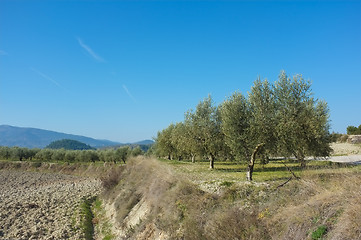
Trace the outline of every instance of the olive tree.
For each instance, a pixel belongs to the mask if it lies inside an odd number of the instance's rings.
[[[173,151],[175,152],[174,155],[179,159],[177,160],[181,160],[188,155],[189,151],[187,141],[188,141],[187,136],[187,132],[185,124],[182,122],[178,122],[180,123],[176,123],[172,132],[170,139],[172,146],[174,146],[175,150]]]
[[[329,110],[326,102],[315,99],[311,90],[311,82],[303,79],[301,75],[295,75],[292,79],[287,76],[285,72],[281,72],[278,81],[275,83],[274,90],[277,111],[276,116],[277,125],[276,125],[278,152],[286,157],[293,156],[299,161],[302,167],[306,166],[305,157],[309,155],[325,157],[329,155],[331,150],[329,146],[330,139],[329,128]]]
[[[116,150],[115,154],[118,159],[124,162],[124,164],[125,164],[128,157],[130,153],[130,150],[129,146],[124,146],[126,147],[121,147]]]
[[[170,124],[167,128],[162,130],[163,131],[159,131],[157,135],[156,142],[157,155],[161,157],[167,156],[167,157],[170,161],[173,157],[175,150],[175,148],[171,141],[172,137],[172,132],[175,126],[174,124]]]
[[[214,104],[210,95],[199,103],[196,107],[195,112],[189,111],[187,115],[189,119],[186,121],[190,121],[192,125],[192,136],[195,142],[197,147],[197,151],[201,156],[205,156],[209,157],[210,161],[210,168],[213,169],[214,167],[214,161],[217,155],[221,149],[222,143],[222,139],[221,124],[220,119],[219,112],[217,108]]]
[[[238,159],[243,160],[250,159],[251,155],[252,144],[252,140],[250,137],[251,130],[250,125],[250,121],[251,115],[250,106],[246,98],[239,92],[235,92],[231,97],[224,101],[220,108],[222,123],[221,127],[225,137],[225,143],[230,149],[233,155]],[[252,165],[250,160],[248,179],[251,180],[252,176],[254,161],[253,161]]]

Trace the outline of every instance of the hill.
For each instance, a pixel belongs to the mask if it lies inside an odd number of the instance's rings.
[[[52,142],[57,140],[66,139],[76,140],[97,148],[100,147],[104,147],[108,146],[119,145],[120,143],[107,140],[100,140],[88,137],[77,135],[63,133],[52,131],[34,128],[30,128],[18,127],[6,125],[0,125],[0,146],[8,146],[10,147],[15,146],[31,148],[43,148]]]
[[[144,140],[142,141],[141,141],[133,143],[133,144],[138,145],[153,145],[154,143],[154,141],[152,140]]]
[[[67,139],[61,139],[63,140],[58,140],[51,143],[47,146],[46,147],[46,148],[55,149],[75,150],[89,150],[94,149],[94,148],[86,144],[75,140]]]

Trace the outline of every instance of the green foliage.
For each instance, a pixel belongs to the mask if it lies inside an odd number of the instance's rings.
[[[251,153],[250,146],[249,138],[250,134],[250,120],[251,114],[249,105],[245,97],[240,93],[236,92],[222,104],[220,108],[222,123],[221,127],[225,137],[225,143],[230,149],[232,154],[238,159],[248,159]]]
[[[175,126],[173,125],[175,124],[170,124],[168,127],[157,133],[156,144],[156,155],[161,156],[166,156],[169,160],[173,158],[173,154],[174,154],[176,148],[174,146],[171,141],[172,137],[172,132]]]
[[[1,159],[10,160],[20,160],[18,161],[27,160],[32,160],[40,150],[41,149],[32,149],[16,147],[11,147],[0,146],[0,157]]]
[[[4,147],[0,146],[0,159],[7,160],[15,160],[19,161],[26,160],[42,162],[66,162],[70,163],[81,162],[92,162],[94,163],[98,161],[109,162],[117,163],[121,161],[125,163],[130,156],[134,156],[143,155],[144,153],[139,146],[132,149],[127,146],[116,149],[94,150],[75,150],[55,149],[46,148],[42,149],[33,149],[14,147]]]
[[[221,150],[223,145],[223,135],[221,129],[220,113],[218,109],[216,105],[215,107],[212,99],[210,95],[199,103],[196,107],[195,112],[189,111],[186,116],[186,122],[190,125],[192,130],[191,133],[190,138],[194,140],[194,145],[195,143],[197,153],[201,156],[207,156],[210,160],[210,168],[213,168],[213,162]]]
[[[131,150],[131,155],[135,157],[141,155],[145,154],[144,153],[142,149],[141,150],[140,146],[138,146],[134,148]]]
[[[305,156],[324,157],[329,156],[331,149],[329,145],[332,139],[329,130],[329,109],[326,102],[315,99],[311,90],[311,81],[304,80],[301,75],[295,75],[291,80],[283,70],[274,85],[265,80],[256,79],[247,97],[238,92],[236,92],[217,107],[209,96],[197,105],[195,111],[191,110],[186,113],[184,122],[173,124],[158,133],[155,146],[158,157],[176,158],[179,160],[192,158],[193,163],[196,155],[202,159],[210,159],[210,167],[213,168],[213,162],[216,158],[221,159],[230,159],[245,160],[249,161],[248,179],[252,180],[252,172],[256,157],[263,159],[262,164],[267,164],[269,156],[296,157],[303,167],[305,167]]]
[[[258,144],[263,143],[264,145],[262,149],[266,155],[275,154],[277,149],[277,134],[275,130],[277,123],[276,119],[277,107],[276,101],[275,94],[273,90],[273,86],[266,80],[262,81],[259,79],[257,79],[252,87],[248,97],[248,101],[250,106],[250,135],[247,140],[252,143],[252,149],[254,149]]]
[[[347,134],[352,135],[361,135],[361,125],[357,126],[359,127],[352,126],[348,126],[347,129]]]
[[[67,139],[63,139],[61,140],[53,141],[53,142],[49,144],[46,148],[53,149],[57,149],[74,150],[86,150],[95,149],[90,146],[86,144],[75,140]]]
[[[322,238],[327,232],[327,226],[323,225],[319,226],[314,232],[312,232],[311,236],[312,240],[317,240]]]
[[[125,147],[121,147],[116,150],[115,154],[116,156],[119,160],[120,161],[124,161],[122,162],[126,163],[126,161],[130,154],[130,150],[131,151],[129,147],[127,146]]]
[[[277,123],[276,127],[278,152],[284,156],[294,156],[304,165],[304,159],[306,155],[321,156],[328,156],[331,150],[329,146],[330,139],[329,132],[329,110],[325,101],[318,101],[313,98],[311,90],[311,82],[303,79],[301,75],[297,75],[290,79],[285,72],[281,72],[279,79],[275,84],[274,90],[277,108],[277,113],[276,117]]]
[[[344,134],[332,132],[330,135],[330,142],[345,142],[347,140],[348,136]],[[344,137],[345,135],[346,137],[346,138]]]

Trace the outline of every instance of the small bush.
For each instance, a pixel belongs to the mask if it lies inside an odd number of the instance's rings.
[[[114,168],[107,172],[105,176],[100,178],[103,187],[106,191],[109,190],[113,189],[119,182],[121,178],[122,169],[124,168],[118,167],[118,168]]]
[[[211,216],[206,228],[207,239],[269,239],[271,238],[263,221],[259,219],[256,209],[242,210],[236,207],[225,208],[221,208]]]

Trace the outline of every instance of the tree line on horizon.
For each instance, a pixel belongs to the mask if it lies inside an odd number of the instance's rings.
[[[134,156],[143,155],[144,151],[138,146],[134,147],[124,146],[114,149],[114,148],[103,149],[93,150],[67,150],[63,148],[59,149],[43,148],[45,149],[14,147],[0,146],[0,159],[21,161],[25,160],[46,162],[50,162],[55,161],[55,162],[62,161],[71,163],[78,162],[94,162],[98,161],[109,162],[113,162],[115,163],[122,162],[126,163],[126,161],[130,156]]]
[[[290,79],[283,70],[279,76],[277,81],[273,84],[266,80],[256,79],[247,96],[238,91],[234,93],[218,106],[215,105],[210,95],[198,104],[195,110],[190,110],[185,113],[184,122],[172,123],[166,128],[158,132],[156,139],[154,153],[159,157],[182,160],[209,159],[210,163],[210,168],[214,168],[214,160],[235,160],[248,162],[247,180],[252,180],[253,167],[257,156],[264,162],[268,161],[269,157],[295,157],[304,168],[306,164],[305,156],[325,157],[330,155],[331,149],[329,145],[330,140],[329,109],[326,102],[314,98],[311,88],[311,82],[303,79],[301,75],[295,75]]]

